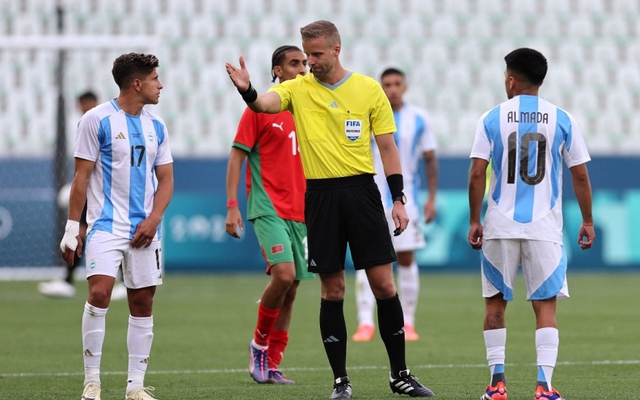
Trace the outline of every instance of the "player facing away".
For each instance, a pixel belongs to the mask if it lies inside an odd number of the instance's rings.
[[[293,118],[288,110],[273,114],[257,113],[246,107],[239,124],[229,157],[227,173],[227,209],[226,232],[239,239],[238,229],[243,230],[242,216],[238,206],[237,196],[242,164],[247,158],[246,185],[248,203],[247,219],[252,222],[265,259],[270,280],[261,296],[256,327],[249,348],[250,356],[249,373],[257,383],[294,384],[292,380],[286,379],[279,368],[289,338],[288,331],[292,315],[293,305],[300,280],[314,279],[315,275],[307,271],[307,235],[304,220],[304,196],[306,184],[302,167]],[[307,58],[297,46],[284,45],[276,49],[272,56],[272,81],[283,82],[307,74]]]
[[[377,302],[379,329],[390,363],[389,384],[393,392],[416,397],[433,397],[433,392],[421,384],[410,372],[406,365],[402,310],[393,279],[392,264],[396,259],[379,192],[373,178],[375,173],[371,151],[371,140],[373,136],[381,152],[388,184],[394,198],[393,215],[396,234],[402,234],[409,221],[404,205],[403,182],[398,152],[391,134],[396,130],[390,105],[379,83],[369,77],[343,69],[339,60],[341,49],[340,35],[334,24],[328,21],[317,21],[301,28],[302,46],[312,73],[276,85],[260,96],[252,86],[243,56],[239,68],[227,63],[226,68],[230,78],[249,107],[254,111],[272,114],[287,110],[291,112],[295,122],[307,186],[305,197],[305,220],[307,225],[309,254],[308,270],[319,274],[321,283],[320,319],[320,333],[334,377],[332,399],[347,399],[352,397],[352,387],[346,369],[347,334],[344,313],[346,247],[350,247],[356,269],[365,269]]]
[[[82,255],[83,244],[79,234],[79,220],[86,198],[88,230],[85,257],[89,291],[82,318],[82,337],[85,376],[82,400],[99,400],[101,391],[100,380],[100,366],[105,330],[105,321],[118,269],[122,268],[124,281],[128,293],[129,319],[127,336],[128,366],[126,400],[147,400],[154,399],[148,392],[154,389],[143,385],[154,335],[152,309],[156,286],[162,284],[160,229],[161,220],[173,194],[173,163],[166,126],[161,118],[144,109],[145,105],[158,103],[162,85],[158,77],[158,59],[152,54],[128,53],[120,56],[113,62],[112,75],[120,90],[119,96],[94,108],[83,116],[78,125],[74,153],[75,161],[67,225],[59,248],[67,264],[73,264],[75,253]]]
[[[540,52],[527,48],[519,48],[506,55],[505,87],[508,100],[483,114],[478,123],[470,156],[472,160],[469,183],[470,224],[468,238],[473,249],[481,249],[482,290],[485,301],[484,336],[487,358],[491,373],[491,380],[481,400],[507,400],[505,369],[506,324],[505,317],[507,303],[513,299],[514,285],[519,265],[522,269],[528,299],[532,304],[536,319],[535,342],[537,358],[537,381],[534,399],[557,400],[563,399],[551,384],[558,353],[559,339],[556,317],[556,299],[569,297],[566,275],[567,257],[563,244],[562,187],[563,160],[569,169],[583,221],[578,231],[578,243],[583,250],[591,247],[595,238],[593,223],[591,186],[586,164],[590,159],[581,131],[572,115],[538,96],[538,92],[547,72],[547,60]],[[485,174],[490,160],[492,167],[483,227],[481,221],[481,211],[486,182]]]
[[[436,198],[438,178],[438,167],[436,155],[437,142],[428,113],[425,109],[405,102],[403,96],[407,89],[405,73],[397,68],[388,68],[382,72],[380,80],[383,89],[391,104],[396,125],[398,129],[393,135],[399,153],[404,182],[404,191],[408,201],[405,207],[411,221],[402,235],[392,237],[394,248],[397,254],[397,278],[398,290],[404,316],[405,341],[417,341],[419,337],[415,330],[415,314],[420,290],[419,271],[414,252],[426,245],[420,224],[419,198],[417,190],[419,182],[418,166],[422,157],[424,162],[428,187],[428,198],[423,207],[424,222],[431,223],[436,217]],[[356,275],[356,299],[358,319],[358,329],[352,337],[353,341],[370,341],[374,334],[374,314],[375,298],[370,287],[364,270],[357,270]],[[384,177],[384,171],[379,149],[374,145],[373,153],[376,172],[375,181],[381,193],[390,232],[395,228],[391,213],[393,201]]]

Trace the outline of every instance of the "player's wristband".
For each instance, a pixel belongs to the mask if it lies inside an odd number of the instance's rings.
[[[228,200],[226,208],[228,209],[235,206],[237,207],[239,203],[238,203],[237,199],[230,199],[232,200]]]
[[[238,90],[243,99],[247,104],[255,102],[257,100],[258,94],[254,87],[252,85],[250,81],[247,90],[243,91]]]
[[[79,222],[72,220],[67,220],[66,226],[65,228],[65,232],[60,244],[60,251],[65,252],[67,247],[72,250],[76,250],[78,244],[77,237],[79,234]]]
[[[403,192],[403,178],[402,174],[393,174],[386,177],[387,182],[389,187],[392,198],[400,197],[404,195]]]

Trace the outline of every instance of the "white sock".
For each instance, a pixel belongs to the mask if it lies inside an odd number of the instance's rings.
[[[374,326],[374,314],[375,298],[370,287],[366,273],[364,270],[356,270],[356,300],[358,319],[360,325],[364,324]]]
[[[397,270],[398,288],[399,296],[402,305],[405,325],[415,326],[415,315],[419,294],[420,287],[418,266],[415,257],[410,266],[398,266]]]
[[[126,393],[128,394],[134,389],[144,386],[144,379],[149,361],[149,357],[154,335],[153,332],[153,316],[147,317],[137,317],[129,316],[129,322],[127,336],[127,344],[129,356],[127,386]]]
[[[483,331],[486,350],[486,357],[490,368],[491,376],[493,376],[495,365],[504,365],[505,361],[505,353],[507,332],[505,327],[500,329],[487,330]]]
[[[535,339],[537,359],[537,364],[540,370],[541,367],[544,377],[544,381],[547,383],[549,391],[552,386],[551,382],[554,368],[556,364],[559,344],[559,332],[557,328],[549,327],[543,328],[537,329],[535,333]]]
[[[105,334],[106,316],[108,308],[103,309],[95,307],[86,302],[84,308],[81,325],[83,346],[83,355],[85,375],[84,385],[90,382],[95,382],[100,384],[100,371],[101,355]]]

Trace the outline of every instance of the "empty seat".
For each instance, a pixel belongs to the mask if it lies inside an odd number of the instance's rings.
[[[572,98],[572,104],[570,110],[578,110],[587,115],[598,115],[601,111],[602,107],[600,107],[598,96],[595,90],[590,86],[584,86],[574,91]]]
[[[449,38],[454,38],[458,35],[457,27],[457,23],[454,17],[450,15],[442,15],[433,21],[431,25],[431,29],[430,33],[432,37],[437,38],[441,40]]]
[[[436,110],[433,110],[433,112],[441,112],[446,113],[455,112],[460,110],[460,100],[457,92],[453,88],[447,87],[440,87],[440,89],[436,96]]]
[[[474,112],[479,117],[480,115],[496,105],[497,105],[494,99],[492,92],[488,90],[482,90],[482,88],[478,88],[474,90],[467,94],[468,98],[468,112]],[[465,96],[465,93],[461,93],[461,95]]]
[[[257,19],[259,38],[267,38],[280,41],[288,40],[289,42],[292,36],[299,37],[299,32],[294,30],[291,25],[287,23],[285,19],[279,15],[275,14],[265,15]],[[295,42],[296,45],[301,40],[297,39]]]
[[[440,149],[444,148],[445,149],[449,147],[449,142],[452,140],[451,131],[449,120],[445,114],[440,112],[430,112],[430,117],[433,130],[436,136],[438,145]]]
[[[613,14],[608,16],[602,20],[602,35],[604,39],[626,39],[629,35],[629,21],[624,14]]]
[[[504,4],[502,0],[471,0],[469,12],[476,15],[482,15],[487,17],[500,16],[504,16],[503,5]]]
[[[441,2],[441,8],[442,6],[441,12],[448,14],[457,15],[466,15],[471,14],[469,0],[447,0]]]
[[[616,112],[600,112],[594,120],[594,125],[592,128],[592,132],[589,132],[587,145],[591,153],[605,154],[619,147],[621,140],[624,135],[622,120]]]
[[[406,11],[407,14],[411,14],[426,15],[434,14],[436,10],[436,6],[435,4],[437,0],[407,0],[408,8]],[[398,3],[389,2],[388,0],[384,3],[391,4],[396,4]],[[383,1],[385,0],[378,0]]]
[[[405,73],[410,72],[413,67],[420,68],[415,59],[415,54],[411,45],[405,41],[397,41],[386,48],[386,60],[384,61],[387,65],[399,67],[401,69],[405,71]]]
[[[264,15],[266,11],[265,8],[266,1],[260,0],[235,0],[230,3],[231,7],[231,12],[235,11],[238,16],[246,18],[250,16],[257,16],[259,17]]]
[[[458,46],[455,49],[455,58],[454,58],[457,62],[464,63],[468,65],[475,65],[483,62],[483,49],[477,41],[471,39],[460,42]]]
[[[600,64],[608,68],[610,67],[615,68],[619,67],[620,59],[620,53],[619,49],[617,45],[613,40],[609,39],[605,39],[595,42],[590,49],[592,54],[592,62],[596,64]]]
[[[630,16],[635,16],[640,10],[638,2],[634,1],[613,1],[605,3],[611,8],[611,12],[615,17],[615,15]]]
[[[370,40],[385,39],[389,38],[391,31],[389,24],[386,18],[382,15],[375,15],[365,19],[362,23],[362,35],[366,38]]]
[[[620,115],[628,115],[635,114],[636,112],[633,93],[625,86],[611,86],[606,93],[606,109],[610,112],[616,112]]]
[[[450,116],[451,134],[453,138],[449,144],[448,149],[459,154],[469,154],[471,150],[475,136],[475,131],[480,115],[476,115],[476,113],[464,112],[465,113],[460,113],[454,116]]]
[[[487,16],[483,15],[470,15],[466,22],[466,30],[468,36],[477,40],[481,40],[488,39],[494,37],[498,33],[495,28],[495,26]]]
[[[439,66],[447,66],[450,61],[449,52],[446,44],[441,41],[436,40],[432,40],[422,45],[420,49],[416,50],[421,52],[422,54],[420,58],[424,62],[436,67]]]
[[[633,65],[637,67],[640,66],[640,43],[637,41],[632,41],[622,48],[624,54],[624,58],[628,64]]]
[[[405,39],[412,39],[423,40],[425,33],[425,28],[426,24],[424,19],[417,15],[403,16],[403,18],[394,23],[396,24],[395,30],[397,33],[398,37]]]
[[[350,19],[359,18],[370,18],[371,16],[368,12],[368,0],[351,0],[347,1],[339,1],[339,8],[338,12],[344,16],[349,16]],[[375,15],[385,15],[383,14],[372,14]]]
[[[558,63],[551,66],[548,71],[541,90],[546,90],[551,87],[560,92],[571,91],[575,89],[575,75],[569,64]]]
[[[278,15],[287,16],[296,15],[299,11],[298,7],[300,2],[297,0],[279,0],[277,1],[271,1],[269,4],[271,8],[268,12]]]
[[[163,37],[163,38],[170,37],[179,37],[183,32],[183,22],[174,15],[161,15],[156,18],[152,19],[151,24],[152,28],[151,28],[154,33]]]
[[[595,36],[595,32],[592,19],[589,15],[583,14],[578,14],[580,15],[575,15],[568,19],[567,23],[567,27],[568,35],[573,38],[591,38]]]
[[[583,85],[588,85],[599,91],[606,91],[611,84],[615,83],[615,75],[612,74],[610,75],[605,66],[605,65],[597,63],[591,63],[593,64],[586,65],[582,71],[582,81]]]
[[[582,45],[578,41],[574,40],[566,40],[561,43],[558,47],[558,52],[559,61],[565,64],[572,66],[582,66],[586,64],[586,60],[584,50]]]
[[[147,15],[153,18],[157,17],[160,13],[162,11],[169,14],[171,10],[161,10],[161,4],[167,4],[167,6],[171,6],[175,3],[179,4],[184,8],[190,6],[187,4],[182,4],[185,2],[162,2],[155,0],[135,0],[129,2],[131,9],[129,10],[123,10],[132,15],[140,16]],[[107,1],[106,3],[111,3]]]
[[[373,64],[369,60],[381,60],[380,52],[377,46],[372,41],[366,40],[359,41],[353,47],[348,49],[343,53],[346,61],[343,65],[348,69],[362,72],[361,68],[357,68],[358,65],[362,65],[366,63]]]
[[[259,91],[265,91],[272,85],[271,80],[271,58],[276,46],[269,41],[261,40],[252,42],[248,50],[247,59],[252,60],[251,69],[250,68],[252,82]]]
[[[237,42],[233,40],[228,39],[217,41],[213,49],[214,58],[213,59],[213,63],[216,63],[224,68],[224,63],[229,62],[238,67],[239,67],[238,61],[240,56],[245,56],[245,62],[246,60],[246,55],[242,54],[241,49]]]
[[[201,14],[199,15],[194,15],[186,25],[187,33],[190,37],[205,38],[216,38],[222,29],[218,20],[214,15],[208,14]]]
[[[546,15],[561,14],[569,14],[573,12],[571,5],[572,0],[537,0],[542,3],[544,3],[542,7]]]
[[[573,11],[579,13],[596,16],[601,16],[605,11],[605,1],[609,3],[613,3],[618,1],[598,0],[582,0],[573,2],[574,7]]]
[[[620,145],[616,150],[623,154],[630,154],[635,155],[640,154],[640,117],[636,114],[632,115],[629,121],[629,128],[624,132],[620,139]]]
[[[637,63],[627,63],[620,66],[615,70],[616,74],[616,82],[617,86],[621,87],[625,87],[629,90],[637,91],[640,92],[640,69]]]
[[[533,34],[537,37],[543,38],[547,40],[554,41],[562,39],[562,30],[561,25],[563,24],[561,20],[554,15],[555,14],[550,13],[541,18],[536,17],[531,20],[534,30]]]
[[[235,40],[244,39],[250,39],[252,36],[252,23],[246,16],[242,15],[237,15],[233,16],[229,16],[222,20],[222,38],[230,38]]]
[[[440,84],[442,84],[457,90],[459,88],[465,88],[468,90],[471,86],[471,75],[469,67],[464,63],[458,63],[454,64],[451,64],[444,72],[445,81]]]

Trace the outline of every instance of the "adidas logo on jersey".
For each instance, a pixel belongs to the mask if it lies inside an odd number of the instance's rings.
[[[313,259],[312,259],[309,264],[309,265],[314,267],[317,266],[317,265]]]
[[[337,108],[339,107],[337,103],[334,100],[332,103],[327,106],[330,108]]]
[[[117,139],[126,139],[125,135],[121,132],[114,138]]]

